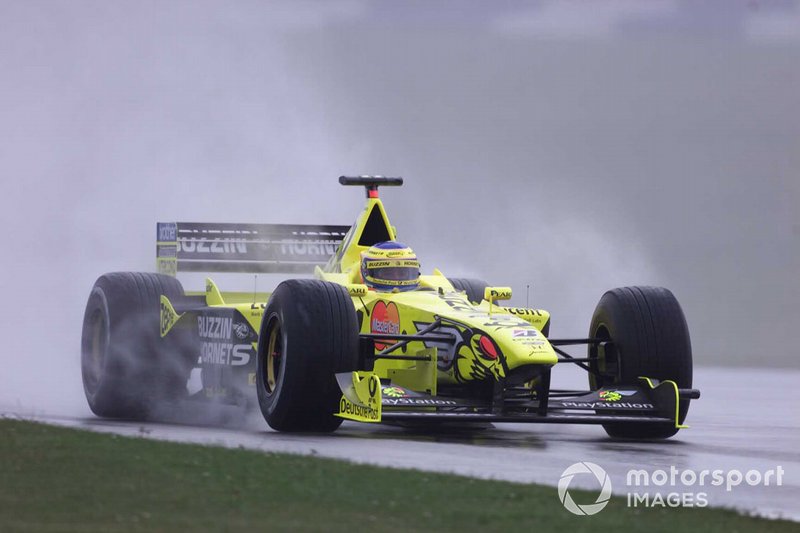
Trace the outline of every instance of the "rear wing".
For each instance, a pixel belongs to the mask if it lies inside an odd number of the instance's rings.
[[[326,225],[241,224],[227,223],[158,222],[157,227],[157,272],[173,276],[180,272],[286,273],[311,273],[317,265],[324,265],[335,252],[351,226]]]

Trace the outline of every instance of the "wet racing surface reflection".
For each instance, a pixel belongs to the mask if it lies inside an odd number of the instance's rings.
[[[284,434],[270,430],[259,413],[198,403],[163,415],[162,422],[143,423],[100,419],[88,414],[76,417],[41,413],[27,413],[5,407],[3,412],[56,424],[119,434],[268,451],[316,455],[362,463],[454,473],[483,478],[556,485],[565,468],[576,462],[590,461],[604,468],[614,484],[614,493],[624,495],[631,491],[627,481],[631,470],[675,472],[713,470],[743,472],[782,469],[781,486],[751,486],[742,481],[738,486],[685,486],[661,488],[680,492],[704,490],[711,506],[731,506],[764,514],[800,520],[796,502],[800,500],[800,426],[795,406],[800,404],[800,392],[796,386],[800,372],[746,369],[697,369],[694,385],[704,391],[701,399],[693,402],[686,422],[692,427],[665,441],[641,442],[611,440],[599,426],[572,425],[498,424],[403,427],[346,422],[333,434]],[[740,384],[745,381],[760,391],[742,401]],[[593,488],[590,480],[585,488]],[[581,485],[579,476],[574,483]]]

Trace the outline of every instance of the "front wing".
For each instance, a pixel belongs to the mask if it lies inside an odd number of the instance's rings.
[[[470,399],[442,396],[434,396],[414,391],[396,385],[382,384],[376,373],[370,372],[337,373],[337,380],[343,393],[337,415],[346,419],[362,422],[484,422],[601,424],[618,422],[673,424],[678,428],[685,428],[679,421],[679,401],[699,398],[699,391],[692,389],[679,389],[674,381],[642,377],[637,385],[603,388],[593,391],[571,391],[551,390],[547,399],[539,401],[528,389],[521,389],[500,403],[489,405]]]

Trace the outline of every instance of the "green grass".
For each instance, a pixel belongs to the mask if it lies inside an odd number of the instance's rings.
[[[481,481],[457,476],[353,465],[335,460],[170,443],[73,430],[20,421],[0,420],[0,531],[261,531],[266,530],[345,531],[555,531],[684,531],[797,531],[797,524],[746,517],[725,510],[703,509],[628,509],[622,499],[616,499],[594,517],[575,517],[562,508],[554,488],[492,481]],[[376,443],[375,454],[380,453],[380,443]]]

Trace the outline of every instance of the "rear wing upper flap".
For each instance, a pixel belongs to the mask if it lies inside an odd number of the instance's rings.
[[[159,273],[175,276],[179,272],[287,273],[312,273],[315,266],[324,265],[336,251],[351,226],[340,225],[237,224],[233,223],[159,222],[157,226],[157,269]]]

